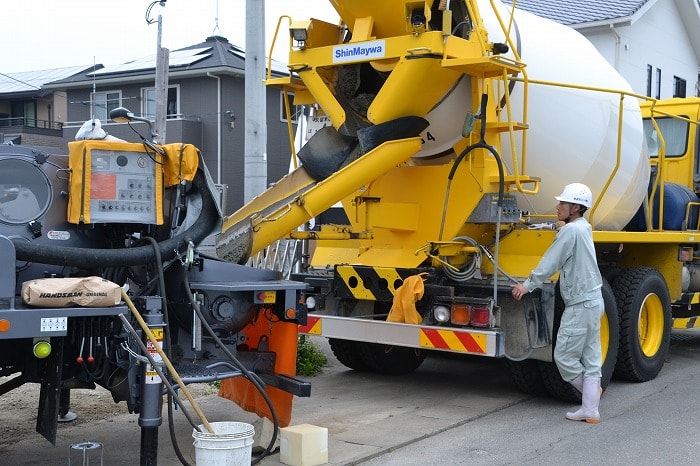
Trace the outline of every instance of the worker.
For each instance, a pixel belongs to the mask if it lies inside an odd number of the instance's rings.
[[[585,184],[573,183],[565,186],[560,196],[554,197],[559,203],[556,209],[559,220],[565,223],[558,232],[553,242],[527,280],[512,286],[512,295],[518,302],[525,295],[540,287],[544,281],[558,271],[560,290],[565,306],[556,340],[554,358],[563,380],[572,384],[582,395],[582,405],[576,412],[566,412],[566,419],[597,424],[600,420],[599,405],[601,392],[602,356],[600,338],[600,319],[604,311],[602,292],[602,279],[597,265],[596,254],[592,237],[592,227],[582,216],[592,204],[592,192]]]

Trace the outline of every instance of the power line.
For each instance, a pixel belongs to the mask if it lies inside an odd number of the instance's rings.
[[[33,84],[31,84],[22,80],[16,78],[7,74],[3,73],[0,72],[0,75],[17,82],[34,88],[38,90],[41,90],[42,88]]]

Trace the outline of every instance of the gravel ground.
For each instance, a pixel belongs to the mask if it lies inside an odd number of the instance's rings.
[[[28,383],[0,397],[0,410],[2,421],[2,429],[0,429],[0,453],[14,445],[18,440],[41,435],[36,432],[36,421],[40,388],[39,384]],[[125,402],[115,403],[107,390],[98,386],[95,390],[83,389],[71,390],[71,410],[78,415],[77,419],[68,423],[60,423],[59,430],[73,429],[87,423],[98,421],[106,421],[123,414],[128,414],[128,410]],[[196,398],[217,393],[216,387],[211,384],[193,384],[188,386],[191,393]],[[0,377],[0,385],[8,380],[13,377]]]

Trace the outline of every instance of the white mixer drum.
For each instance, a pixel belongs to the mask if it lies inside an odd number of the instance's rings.
[[[451,150],[456,143],[462,138],[462,130],[467,113],[472,110],[471,95],[471,77],[464,74],[425,117],[430,124],[421,134],[422,142],[422,149],[413,156],[419,158],[435,156]]]
[[[552,197],[559,195],[564,185],[573,182],[582,182],[591,188],[596,202],[616,165],[619,100],[619,94],[535,84],[530,84],[528,91],[527,175],[542,178],[538,195],[519,195],[520,208],[538,214],[554,214],[556,202]],[[589,41],[573,29],[517,9],[511,36],[518,49],[529,79],[579,85],[632,92],[631,87],[599,53]],[[635,214],[647,192],[650,171],[640,109],[636,98],[629,96],[624,99],[621,161],[614,178],[591,219],[596,229],[621,230]],[[480,11],[491,42],[505,42],[503,34],[488,0],[479,0]],[[512,92],[513,119],[522,119],[523,83],[517,82]],[[502,137],[502,158],[512,174],[512,156],[508,133]],[[510,9],[497,1],[503,20],[508,21]],[[521,138],[516,134],[517,154],[521,154]]]

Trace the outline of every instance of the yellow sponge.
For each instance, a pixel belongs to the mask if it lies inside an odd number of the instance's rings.
[[[286,427],[280,429],[280,461],[285,464],[292,466],[314,466],[324,464],[328,462],[328,429],[308,424],[301,424],[299,425]]]

